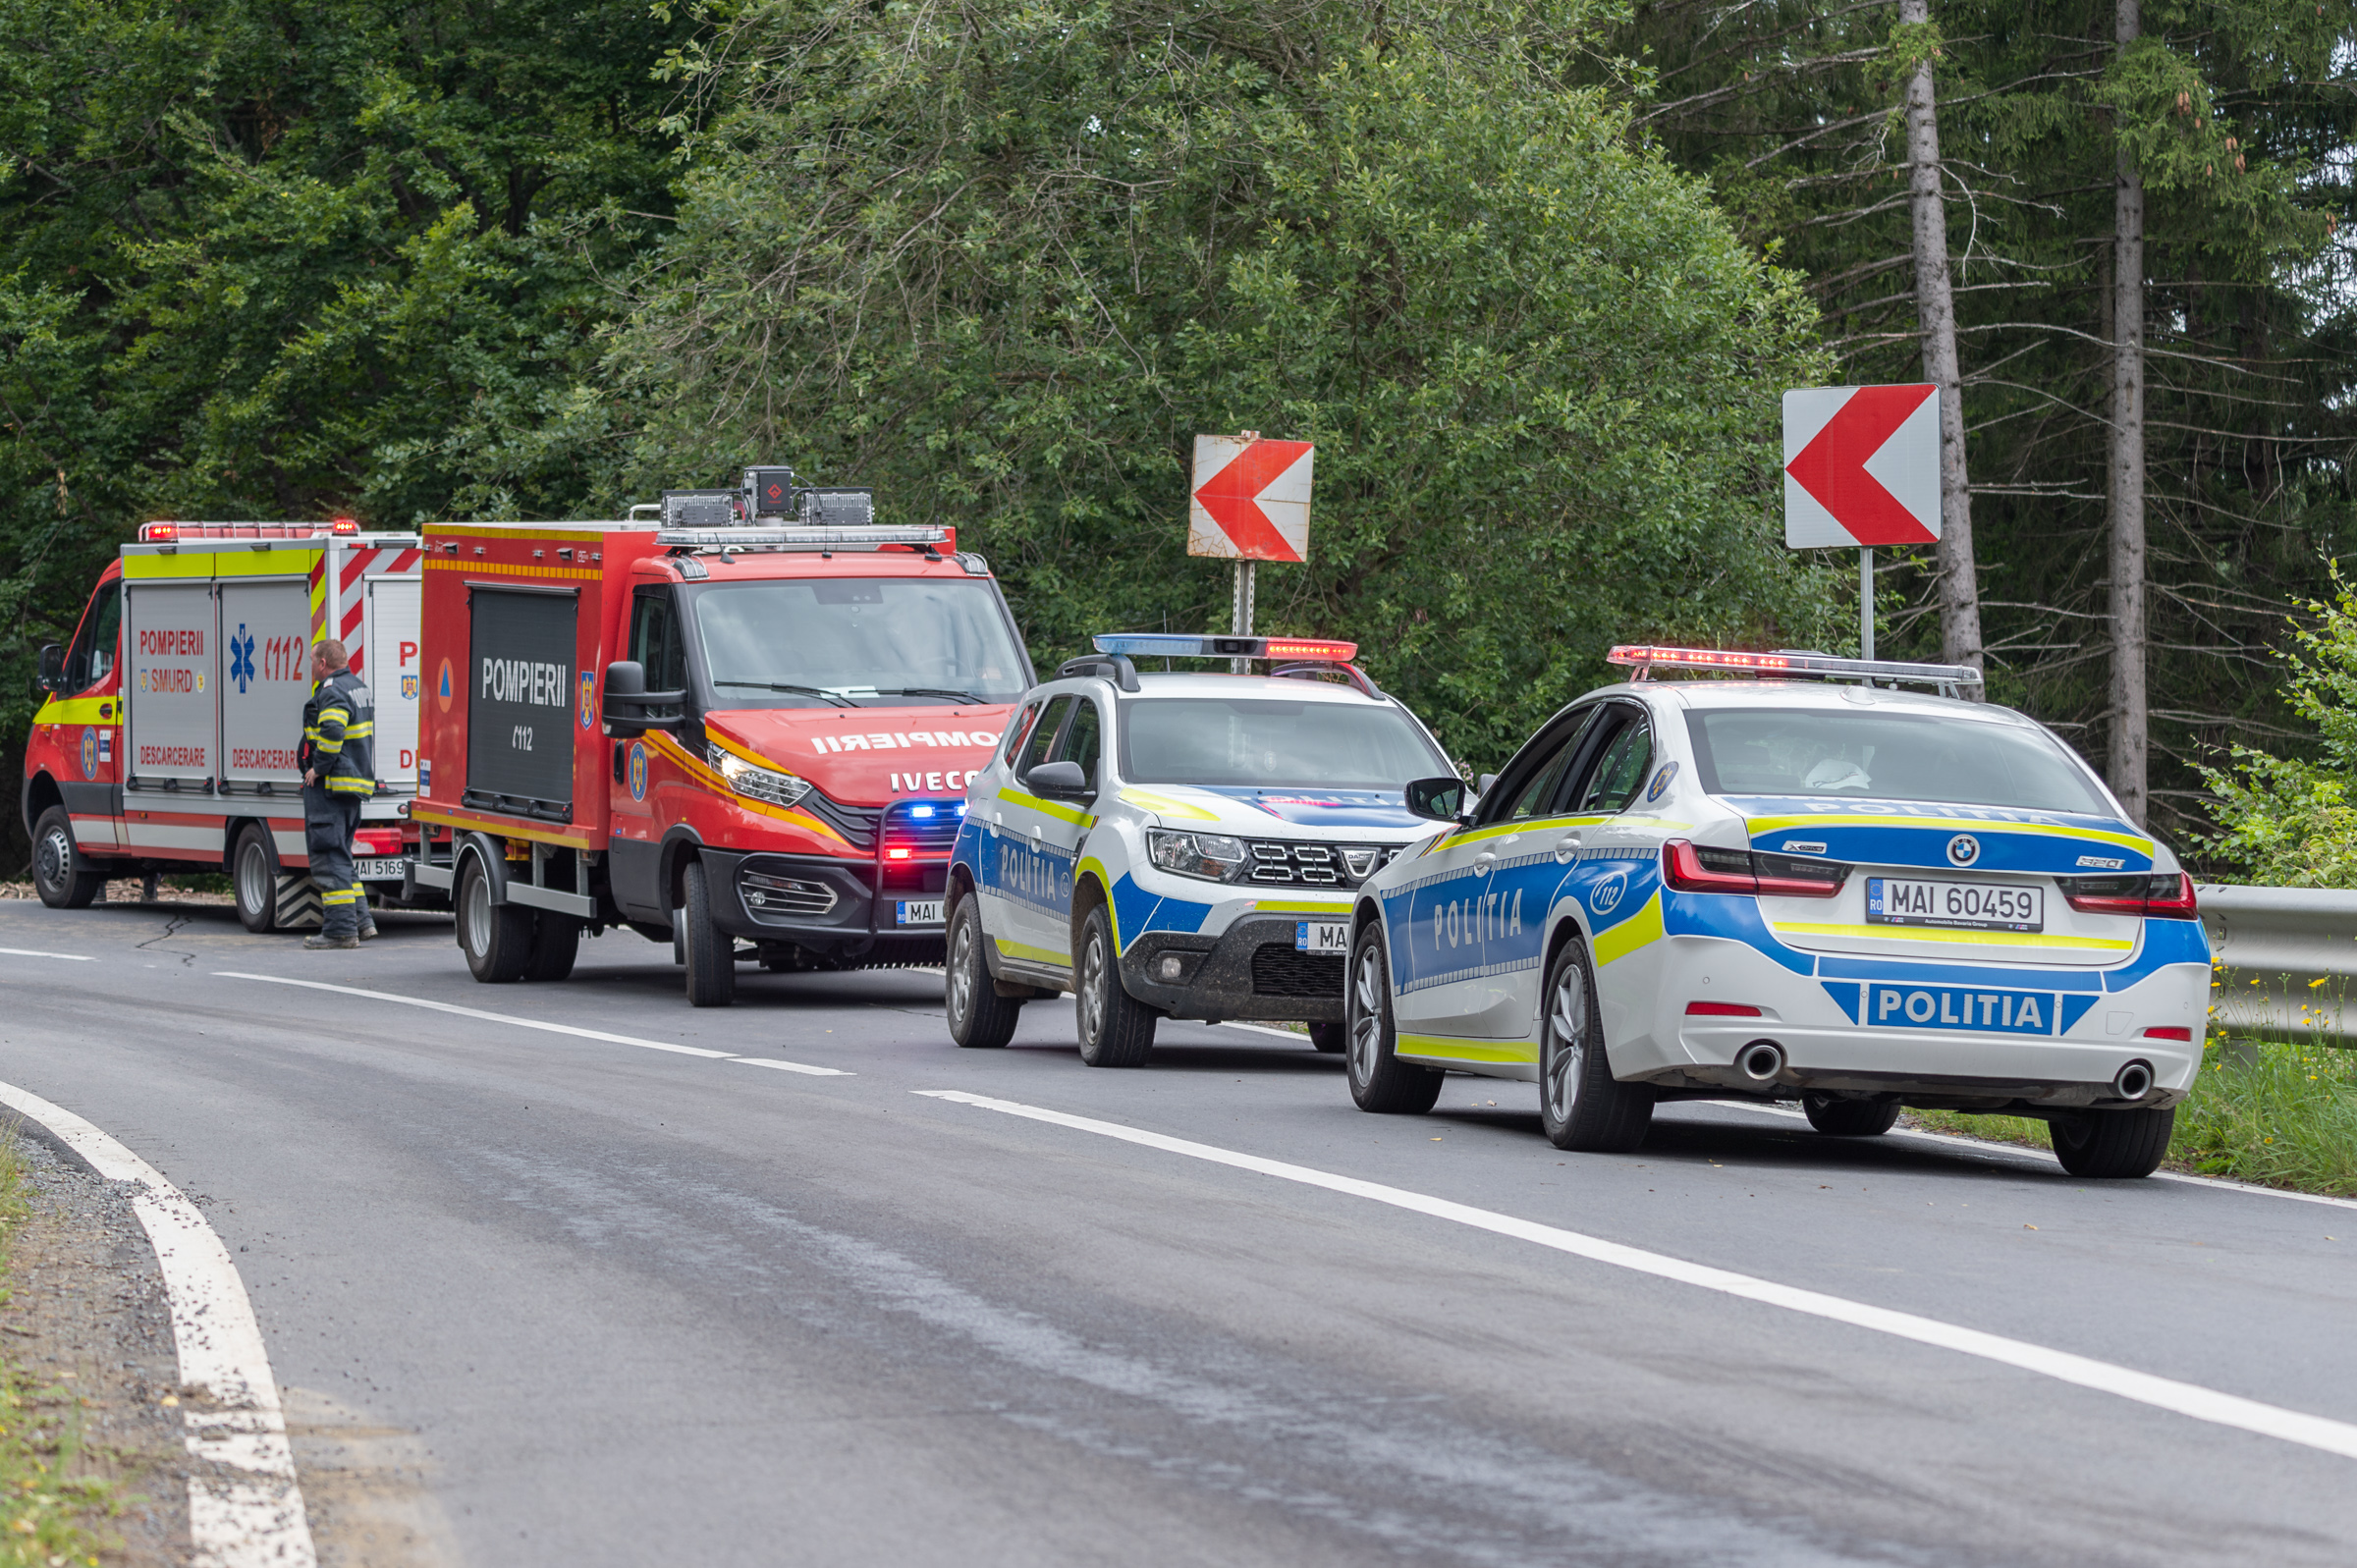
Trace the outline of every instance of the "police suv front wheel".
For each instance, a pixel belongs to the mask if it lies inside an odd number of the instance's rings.
[[[1540,1094],[1543,1131],[1557,1148],[1569,1151],[1620,1153],[1636,1149],[1646,1137],[1656,1099],[1649,1085],[1620,1083],[1613,1075],[1601,1025],[1588,953],[1576,938],[1567,943],[1549,973],[1540,1051]]]
[[[1016,1028],[1022,1000],[998,996],[983,950],[984,938],[978,896],[969,893],[958,902],[951,917],[945,970],[945,1009],[950,1032],[957,1046],[967,1049],[1000,1049],[1009,1044]]]
[[[1359,1108],[1372,1113],[1422,1114],[1431,1110],[1443,1088],[1445,1072],[1398,1061],[1397,1054],[1397,1034],[1391,1001],[1388,950],[1380,925],[1371,923],[1357,934],[1350,957],[1345,996],[1346,1069],[1352,1098]]]
[[[1102,1067],[1135,1067],[1143,1064],[1151,1051],[1159,1014],[1126,993],[1120,976],[1118,951],[1113,939],[1107,906],[1100,903],[1091,908],[1082,923],[1075,965],[1075,1008],[1081,1059],[1088,1065]]]

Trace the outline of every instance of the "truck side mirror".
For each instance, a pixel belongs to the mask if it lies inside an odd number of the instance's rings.
[[[617,661],[606,666],[602,713],[608,731],[619,738],[636,738],[650,728],[668,728],[674,716],[649,718],[650,709],[678,708],[686,701],[686,690],[647,692],[643,667],[636,661]]]
[[[1453,823],[1459,822],[1465,807],[1466,786],[1462,780],[1446,776],[1409,782],[1405,786],[1405,806],[1412,815],[1430,820]]]
[[[37,688],[44,692],[60,690],[63,686],[66,650],[63,644],[49,643],[41,648],[38,659],[36,681]]]
[[[1036,794],[1066,798],[1082,798],[1094,793],[1091,785],[1079,763],[1068,760],[1043,763],[1034,767],[1024,781],[1026,787]]]

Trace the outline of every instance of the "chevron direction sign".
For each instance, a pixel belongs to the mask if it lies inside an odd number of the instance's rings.
[[[1194,448],[1187,550],[1190,555],[1249,561],[1303,562],[1307,555],[1314,446],[1305,442],[1270,440],[1248,433],[1238,436],[1197,435]]]
[[[1875,547],[1935,542],[1941,535],[1940,441],[1937,388],[1932,384],[1796,389],[1782,399],[1786,544],[1789,548]]]

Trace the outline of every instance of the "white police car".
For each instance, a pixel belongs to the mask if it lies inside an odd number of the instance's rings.
[[[946,998],[951,1036],[962,1047],[1004,1047],[1024,998],[1074,992],[1081,1057],[1094,1066],[1134,1066],[1146,1059],[1159,1018],[1307,1020],[1317,1050],[1341,1052],[1344,960],[1352,893],[1398,848],[1434,830],[1403,807],[1404,784],[1446,769],[1447,757],[1418,720],[1351,665],[1355,644],[1299,639],[1141,635],[1096,636],[1099,657],[1074,660],[1024,697],[988,770],[973,775],[950,871]],[[1130,659],[1146,657],[1271,660],[1268,675],[1138,673]]]
[[[1820,1132],[1870,1136],[1888,1130],[1902,1106],[2044,1117],[2063,1167],[2083,1176],[2142,1176],[2155,1169],[2202,1054],[2210,956],[2190,881],[2066,746],[2026,716],[1967,700],[1980,678],[1969,669],[1638,646],[1609,656],[1635,669],[1629,683],[1589,693],[1548,722],[1464,816],[1455,779],[1410,784],[1409,806],[1453,826],[1384,869],[1355,897],[1347,1014],[1349,1085],[1364,1110],[1418,1113],[1431,1108],[1446,1069],[1539,1082],[1544,1131],[1563,1149],[1633,1149],[1665,1098],[1797,1097]],[[1759,679],[1651,679],[1672,667]]]

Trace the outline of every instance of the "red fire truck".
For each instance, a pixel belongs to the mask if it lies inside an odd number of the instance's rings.
[[[941,962],[946,876],[969,774],[985,766],[1014,703],[1033,678],[1016,627],[985,561],[958,551],[950,528],[873,526],[864,492],[795,487],[785,469],[749,469],[742,492],[668,492],[659,521],[429,525],[425,532],[423,730],[414,815],[424,830],[415,879],[453,894],[459,943],[476,980],[564,979],[582,936],[624,926],[674,947],[694,1005],[730,1003],[741,960],[784,971]]]
[[[149,522],[100,576],[71,644],[42,649],[38,680],[46,695],[27,745],[21,808],[33,841],[35,889],[51,907],[86,906],[111,877],[202,869],[229,872],[241,919],[255,932],[319,924],[319,896],[307,878],[298,757],[311,642],[337,635],[375,696],[378,794],[364,803],[356,849],[360,877],[379,897],[403,896],[415,834],[406,820],[415,782],[420,542],[416,535],[369,533],[346,518],[329,523]]]

